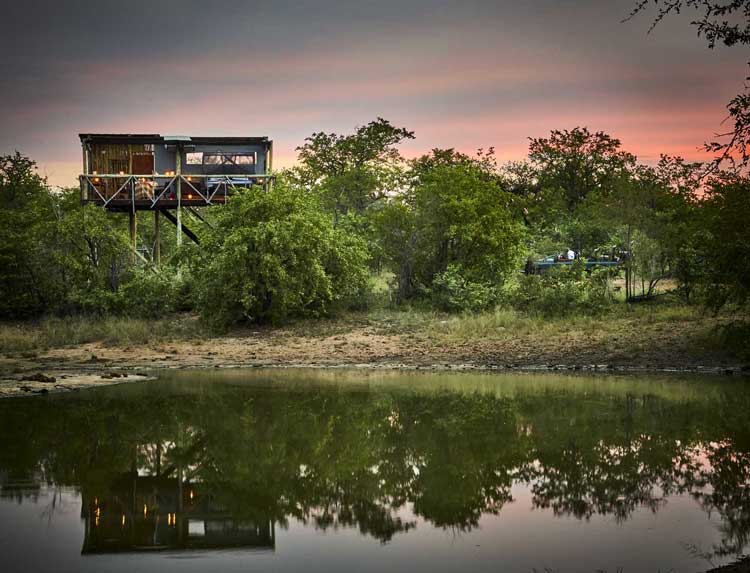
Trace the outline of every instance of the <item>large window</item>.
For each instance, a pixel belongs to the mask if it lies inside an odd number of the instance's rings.
[[[208,152],[203,154],[203,165],[239,165],[244,166],[255,165],[255,153],[240,153]]]
[[[189,165],[203,165],[203,158],[204,154],[201,152],[187,152],[186,155],[186,163]]]
[[[233,155],[233,163],[240,165],[255,165],[255,154]]]

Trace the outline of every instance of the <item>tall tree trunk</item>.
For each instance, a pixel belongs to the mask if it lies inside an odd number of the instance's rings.
[[[627,232],[627,237],[626,241],[627,249],[626,281],[626,301],[631,301],[632,279],[632,260],[631,237],[631,227],[632,226],[628,225]]]
[[[417,238],[415,233],[412,233],[408,245],[403,254],[399,271],[398,282],[397,303],[399,304],[411,296],[412,292],[412,285],[413,279],[412,275],[413,269],[413,254]]]

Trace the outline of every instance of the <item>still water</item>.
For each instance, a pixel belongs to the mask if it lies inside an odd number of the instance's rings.
[[[0,400],[0,571],[156,571],[378,571],[609,571],[707,571],[750,551],[750,381],[736,378],[409,374],[296,371],[233,371],[172,374],[160,380],[55,396]]]

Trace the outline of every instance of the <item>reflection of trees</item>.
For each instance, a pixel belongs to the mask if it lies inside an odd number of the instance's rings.
[[[723,401],[665,397],[602,394],[584,397],[572,391],[529,391],[510,398],[484,393],[381,391],[346,391],[346,387],[318,391],[291,387],[282,392],[216,384],[171,388],[167,385],[128,386],[90,394],[71,395],[58,399],[0,403],[0,476],[40,476],[48,482],[77,485],[90,494],[105,495],[119,476],[137,469],[142,473],[170,475],[201,484],[201,491],[240,519],[284,523],[292,517],[322,528],[353,527],[384,542],[416,525],[400,516],[405,507],[438,527],[474,528],[483,514],[499,512],[510,499],[512,483],[529,484],[535,506],[583,519],[603,513],[624,521],[639,506],[658,511],[669,493],[691,493],[707,511],[718,512],[724,520],[723,543],[715,553],[738,553],[750,540],[750,428],[742,413],[748,411],[748,393],[733,385]]]

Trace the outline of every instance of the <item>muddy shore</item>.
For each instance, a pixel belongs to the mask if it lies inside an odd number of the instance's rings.
[[[503,340],[441,341],[407,334],[384,334],[365,327],[323,335],[311,335],[297,331],[259,331],[218,338],[196,339],[120,348],[97,343],[75,345],[35,352],[7,353],[0,358],[0,397],[68,392],[90,387],[144,380],[168,369],[248,368],[286,368],[290,367],[384,369],[455,371],[515,371],[668,372],[688,372],[728,375],[750,375],[750,366],[714,349],[701,348],[672,332],[650,333],[640,345],[608,336],[601,339],[569,332],[561,337],[514,337]]]

